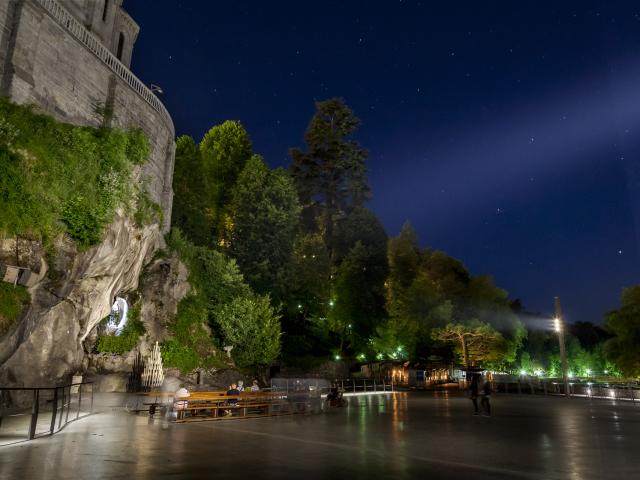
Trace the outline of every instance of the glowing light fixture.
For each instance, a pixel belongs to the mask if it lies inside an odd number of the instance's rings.
[[[554,318],[554,328],[556,332],[560,332],[561,326],[559,318]]]

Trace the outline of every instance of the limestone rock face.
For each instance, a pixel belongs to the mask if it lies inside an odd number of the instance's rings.
[[[178,303],[185,297],[189,290],[188,275],[188,270],[175,254],[167,258],[159,258],[154,260],[145,268],[139,288],[143,299],[142,309],[140,317],[146,329],[151,347],[155,341],[162,341],[168,338],[167,323],[177,312]]]
[[[138,287],[138,280],[144,266],[151,261],[155,251],[165,245],[158,225],[139,227],[120,211],[106,232],[102,243],[84,252],[78,252],[72,242],[62,239],[58,240],[55,246],[55,259],[49,263],[52,270],[30,289],[32,303],[23,313],[21,318],[0,341],[0,384],[18,386],[41,386],[56,385],[69,379],[74,372],[87,370],[88,360],[83,343],[95,326],[109,313],[115,295],[133,291]],[[23,247],[24,263],[28,265],[42,265],[44,252],[37,244],[31,248]],[[11,263],[12,248],[11,240],[0,241],[0,260]]]
[[[180,301],[189,292],[188,270],[176,255],[172,255],[166,258],[154,258],[143,270],[140,276],[140,283],[137,288],[141,296],[142,306],[140,314],[140,319],[144,325],[146,332],[140,339],[136,348],[126,354],[120,355],[105,353],[87,353],[88,364],[86,371],[89,379],[96,379],[95,388],[99,391],[119,391],[110,389],[112,384],[106,383],[103,377],[113,374],[117,377],[123,373],[131,373],[139,352],[145,360],[156,341],[161,342],[169,338],[167,324],[175,315]],[[96,339],[90,338],[85,344],[92,345]],[[126,386],[126,382],[116,381],[115,384]],[[95,331],[91,334],[95,336]]]

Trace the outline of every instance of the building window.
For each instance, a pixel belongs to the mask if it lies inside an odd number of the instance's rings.
[[[124,47],[124,43],[125,37],[124,39],[124,34],[121,32],[119,35],[119,37],[116,57],[117,55],[118,60],[122,61],[122,56]]]
[[[104,2],[102,18],[103,21],[106,21],[107,17],[108,10],[109,0],[104,0]]]

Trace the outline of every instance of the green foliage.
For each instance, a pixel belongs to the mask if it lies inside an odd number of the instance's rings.
[[[162,224],[164,217],[164,213],[161,207],[153,201],[148,193],[144,188],[139,188],[136,197],[136,209],[134,213],[134,218],[137,225],[141,226],[155,223]]]
[[[188,239],[197,245],[212,245],[214,241],[213,234],[214,216],[211,207],[210,190],[211,186],[205,181],[199,148],[191,137],[184,135],[176,138],[176,149],[173,181],[174,199],[172,210],[172,225],[181,230]]]
[[[121,355],[130,351],[138,344],[140,338],[146,331],[143,324],[140,319],[140,313],[143,301],[139,301],[129,310],[127,322],[119,336],[111,335],[100,335],[97,340],[96,350],[101,353],[109,353]]]
[[[254,155],[248,162],[239,176],[233,191],[230,208],[232,223],[229,252],[236,260],[247,281],[255,291],[261,294],[269,294],[277,301],[283,301],[291,283],[292,255],[294,241],[300,210],[296,192],[291,180],[283,169],[270,170],[260,156]]]
[[[456,351],[464,365],[468,366],[485,364],[490,363],[497,363],[503,360],[507,346],[504,337],[494,328],[490,325],[477,320],[473,320],[464,324],[458,323],[449,323],[445,327],[433,329],[431,333],[433,338],[440,341],[452,343],[455,345]]]
[[[272,307],[268,296],[249,296],[235,298],[231,302],[221,306],[215,312],[215,325],[219,328],[225,343],[234,347],[231,353],[238,366],[243,367],[262,367],[269,366],[278,356],[280,352],[280,328],[279,317]]]
[[[567,333],[565,336],[568,370],[573,376],[582,377],[607,376],[619,376],[621,372],[614,362],[608,359],[605,353],[605,341],[603,336],[596,343],[590,335],[579,337]],[[527,336],[523,343],[519,356],[517,370],[523,370],[530,374],[536,374],[540,373],[547,376],[558,377],[562,376],[558,337],[557,333],[547,330],[533,330],[528,332]],[[578,329],[584,332],[599,332],[601,327],[585,322],[579,322]],[[575,324],[571,324],[569,330],[574,330]]]
[[[373,341],[379,343],[394,332],[402,337],[392,341],[404,345],[413,357],[425,357],[439,350],[438,341],[442,341],[443,329],[449,334],[459,328],[468,330],[466,337],[476,338],[477,352],[469,348],[471,362],[510,364],[515,362],[517,351],[526,333],[524,327],[511,309],[506,292],[496,287],[489,276],[472,277],[461,262],[441,252],[419,248],[415,234],[409,224],[405,224],[399,236],[389,240],[388,249],[390,272],[387,282],[387,308],[391,317],[390,322],[378,332],[378,338]],[[484,332],[491,342],[482,342],[476,333]]]
[[[187,238],[195,244],[203,246],[226,245],[230,231],[230,201],[237,178],[252,154],[251,140],[239,121],[227,121],[222,124],[212,127],[205,135],[198,146],[190,136],[181,136],[176,141],[176,157],[173,181],[175,197],[172,215],[172,224],[183,231]]]
[[[30,301],[30,295],[27,289],[22,286],[9,284],[10,283],[0,282],[0,336],[4,335],[19,317],[23,309]]]
[[[149,157],[150,153],[150,145],[144,133],[141,129],[137,128],[136,129],[132,129],[127,132],[127,140],[125,152],[126,158],[135,165],[143,165]]]
[[[302,220],[308,232],[320,230],[331,253],[333,248],[335,226],[341,217],[355,207],[362,206],[371,196],[371,190],[366,177],[366,165],[367,151],[350,137],[359,129],[360,121],[346,105],[342,99],[334,98],[316,103],[316,111],[305,133],[306,152],[296,149],[291,149],[290,154],[293,160],[290,169],[295,182],[303,209]]]
[[[243,355],[243,345],[233,344],[238,350],[237,361],[248,367],[251,361],[262,361],[273,352],[273,344],[268,342],[275,328],[279,337],[279,323],[274,312],[264,307],[264,302],[270,303],[268,297],[254,297],[250,288],[245,282],[234,259],[228,259],[223,253],[200,246],[195,246],[185,239],[178,229],[173,229],[167,239],[168,246],[177,252],[189,269],[189,280],[192,290],[179,304],[176,318],[170,323],[169,328],[174,338],[162,344],[162,353],[167,366],[175,366],[186,372],[198,367],[206,368],[223,365],[217,346],[222,342],[244,341],[246,345],[265,347],[259,352],[254,352],[252,358],[248,353]],[[241,323],[243,328],[249,328],[252,322],[257,322],[253,330],[254,339],[246,339],[229,329],[233,322]],[[220,311],[230,311],[234,316],[228,319],[222,319]]]
[[[208,325],[209,319],[209,311],[208,306],[203,297],[196,294],[189,294],[179,303],[177,315],[168,328],[175,337],[162,343],[161,350],[164,365],[168,367],[175,367],[186,373],[196,368],[208,368],[220,365]]]
[[[202,360],[196,351],[190,347],[181,343],[175,339],[171,339],[164,341],[161,345],[161,355],[164,367],[169,367],[178,368],[181,372],[186,373],[190,372],[204,365],[203,364]]]
[[[331,292],[330,278],[331,274],[331,263],[328,250],[320,234],[306,234],[297,237],[294,245],[293,262],[293,278],[289,309],[296,314],[314,318],[326,316],[329,304]]]
[[[209,227],[215,243],[224,243],[228,238],[229,207],[233,188],[240,173],[252,154],[251,142],[247,133],[239,121],[226,121],[222,124],[213,127],[206,133],[201,142],[199,148],[202,165],[202,177],[205,183],[205,206],[207,213],[207,217],[210,221]]]
[[[200,296],[204,302],[212,308],[220,304],[229,302],[236,297],[250,294],[250,288],[244,281],[243,276],[234,260],[226,257],[223,253],[200,246],[195,246],[186,239],[179,229],[172,229],[167,239],[168,246],[176,251],[189,269],[189,281],[194,290],[194,294]]]
[[[606,346],[606,355],[611,362],[617,365],[625,376],[632,377],[640,377],[640,352],[637,347],[640,343],[640,285],[624,289],[622,293],[622,304],[620,308],[607,314],[606,323],[608,330],[615,336],[608,340]]]
[[[104,227],[112,220],[116,207],[129,205],[135,201],[135,194],[130,185],[130,177],[133,166],[143,163],[149,155],[149,145],[141,130],[126,131],[115,129],[81,127],[59,122],[48,116],[37,114],[27,107],[14,105],[4,99],[0,101],[0,169],[3,173],[0,179],[0,230],[9,236],[19,234],[46,241],[61,232],[66,232],[84,248],[100,242]]]

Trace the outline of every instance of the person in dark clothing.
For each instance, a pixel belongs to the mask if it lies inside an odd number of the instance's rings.
[[[491,416],[490,398],[492,391],[491,385],[489,380],[485,380],[483,387],[483,396],[481,400],[481,405],[483,410],[483,414],[487,416]]]
[[[226,394],[227,396],[232,397],[236,397],[240,396],[240,392],[237,387],[238,386],[234,383],[229,386],[228,392],[227,390]],[[227,406],[233,406],[237,405],[237,398],[231,398],[226,401]],[[232,415],[232,411],[230,410],[226,410],[225,413],[228,416]]]
[[[470,389],[469,387],[470,398],[472,402],[474,407],[474,411],[473,415],[479,415],[478,403],[477,401],[479,389],[478,380],[478,375],[473,375],[471,380]]]

